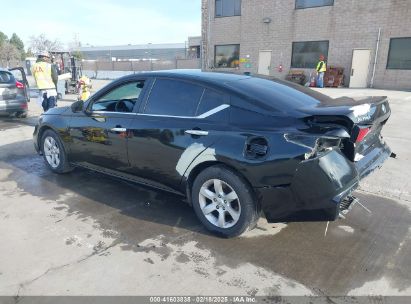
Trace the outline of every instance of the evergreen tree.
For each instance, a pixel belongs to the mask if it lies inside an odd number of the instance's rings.
[[[4,44],[3,43],[8,41],[8,36],[4,34],[4,33],[0,31],[0,45]]]
[[[15,46],[20,53],[21,55],[21,59],[23,60],[25,56],[25,52],[24,45],[23,41],[20,39],[16,33],[13,33],[9,41],[10,43],[11,44]]]

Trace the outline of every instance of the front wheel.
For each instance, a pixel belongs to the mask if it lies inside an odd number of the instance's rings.
[[[72,168],[69,163],[67,157],[65,150],[60,138],[57,133],[52,130],[46,130],[42,136],[41,142],[41,146],[43,157],[46,163],[50,170],[56,173],[64,173],[68,172],[72,170]]]
[[[197,216],[207,229],[217,234],[228,238],[238,236],[250,229],[254,228],[259,217],[259,214],[256,201],[251,188],[243,178],[232,170],[223,166],[214,166],[206,169],[198,175],[193,184],[192,191],[192,198],[193,206]]]

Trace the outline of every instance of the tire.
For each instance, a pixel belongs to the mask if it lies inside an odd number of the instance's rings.
[[[247,231],[255,227],[260,215],[255,197],[251,188],[247,182],[239,175],[232,170],[222,165],[216,165],[208,168],[201,172],[194,181],[192,188],[192,201],[194,210],[197,216],[204,226],[210,231],[220,236],[228,238],[236,237]],[[221,194],[221,188],[223,195],[218,196],[216,192]],[[216,187],[220,190],[216,191]]]
[[[64,146],[62,143],[60,138],[57,133],[50,129],[45,131],[42,135],[40,148],[42,152],[44,160],[47,166],[52,172],[60,174],[69,172],[73,170],[68,161],[67,155],[65,151]]]
[[[25,112],[19,112],[14,115],[18,118],[27,118],[27,113]]]

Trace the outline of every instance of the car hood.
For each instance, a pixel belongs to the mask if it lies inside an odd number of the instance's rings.
[[[43,113],[43,115],[60,115],[64,113],[70,109],[70,107],[68,106],[66,107],[55,107],[48,110],[47,112]]]

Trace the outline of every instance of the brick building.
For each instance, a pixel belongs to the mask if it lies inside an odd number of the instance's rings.
[[[328,65],[344,67],[344,85],[352,87],[368,87],[411,90],[411,0],[229,0],[202,0],[202,38],[203,60],[202,65],[204,69],[213,69],[264,74],[285,78],[290,69],[304,71],[307,76],[313,68],[320,54],[326,55]]]
[[[192,37],[188,37],[188,46],[187,57],[191,59],[198,58],[202,57],[201,56],[201,43],[202,37],[200,36],[194,36]]]

